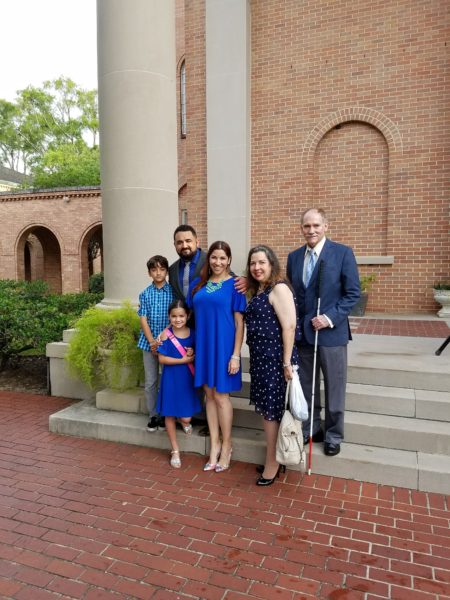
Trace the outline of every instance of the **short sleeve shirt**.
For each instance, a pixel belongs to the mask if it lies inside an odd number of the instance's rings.
[[[152,282],[139,296],[139,307],[137,313],[139,317],[145,316],[152,333],[155,338],[169,325],[168,308],[174,298],[173,289],[167,281],[162,288],[157,288]],[[137,346],[143,350],[147,351],[151,350],[150,345],[143,331],[141,331]]]

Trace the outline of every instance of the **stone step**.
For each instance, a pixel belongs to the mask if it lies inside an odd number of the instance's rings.
[[[347,387],[346,402],[346,410],[369,413],[443,421],[450,421],[450,392],[444,392],[390,387],[377,385],[357,384],[348,383]]]
[[[95,400],[90,399],[74,404],[54,414],[49,417],[49,428],[52,432],[64,435],[112,441],[169,450],[170,444],[166,432],[162,430],[154,432],[147,432],[148,415],[137,413],[127,413],[111,410],[98,409],[95,404]],[[188,436],[180,430],[178,440],[182,451],[198,453],[202,455],[206,455],[209,442],[209,438],[197,435],[199,428],[196,428],[196,433]]]
[[[410,417],[414,417],[416,412],[415,399],[415,391],[412,389],[353,383],[348,383],[346,391],[346,410],[361,412]]]
[[[450,427],[446,422],[392,416],[361,413],[346,411],[345,418],[345,438],[346,442],[403,450],[408,450],[436,454],[450,455]]]
[[[325,457],[322,444],[313,444],[312,473],[404,487],[446,494],[450,494],[450,456],[403,450],[382,448],[360,444],[344,443],[340,455],[333,457]],[[143,414],[126,413],[108,410],[97,409],[93,400],[87,400],[70,406],[50,416],[49,423],[50,431],[59,434],[113,441],[163,449],[169,451],[170,446],[166,433],[162,431],[150,433],[146,430],[147,416]],[[263,462],[265,453],[264,433],[260,430],[241,428],[233,428],[233,459],[258,464]],[[178,439],[182,452],[194,452],[207,457],[209,452],[209,438],[200,436],[196,426],[192,435],[187,437],[180,429]],[[299,470],[298,466],[291,470]]]
[[[376,447],[441,454],[450,454],[450,429],[447,422],[435,420],[403,417],[357,412],[347,410],[345,418],[345,443],[364,444]],[[260,431],[264,428],[261,417],[255,413],[254,407],[249,404],[247,399],[232,397],[232,402],[234,407],[233,424],[236,429],[242,428],[254,431]],[[324,415],[322,409],[322,420]]]
[[[446,355],[436,356],[435,351],[439,345],[439,340],[432,338],[391,336],[369,335],[361,335],[355,334],[353,340],[348,346],[348,382],[353,383],[438,391],[450,392],[450,353]]]
[[[450,422],[450,392],[440,392],[424,390],[415,390],[416,398],[416,417],[423,419],[428,419],[444,421],[448,423]]]
[[[414,418],[425,420],[450,422],[450,393],[424,390],[416,390],[359,384],[347,384],[346,411]],[[260,428],[252,422],[252,416],[241,414],[245,411],[254,413],[254,407],[249,404],[248,396],[242,392],[233,393],[232,400],[238,424],[245,427]],[[324,404],[323,389],[321,395],[322,407]]]
[[[347,384],[346,409],[351,411],[387,415],[408,417],[448,422],[450,418],[450,393],[366,385],[360,384]],[[110,390],[102,390],[96,393],[98,408],[121,410],[125,412],[146,412],[146,406],[143,388],[137,388],[120,394]],[[233,393],[232,400],[238,424],[244,427],[261,428],[259,424],[255,424],[254,407],[249,404],[248,394],[243,390]],[[73,381],[73,388],[75,393],[84,394],[78,399],[91,399],[95,393],[82,386],[79,382]],[[64,369],[64,363],[58,363],[55,368],[59,366]],[[240,414],[247,412],[252,414]]]
[[[411,389],[348,383],[347,387],[346,400],[346,409],[358,412],[362,412],[409,417],[416,417],[416,391]],[[441,400],[436,396],[436,402],[429,405],[429,411],[422,411],[422,413],[428,412],[428,418],[434,419],[434,414],[445,416],[450,414],[450,393],[448,400],[448,411],[445,410],[445,393],[429,392],[428,398],[430,401],[437,394],[442,394]],[[245,381],[241,392],[234,392],[232,396],[234,406],[241,409],[248,409],[254,411],[253,407],[249,406],[249,393]],[[324,391],[322,385],[321,394],[321,403],[324,407]],[[424,398],[426,393],[422,392]]]

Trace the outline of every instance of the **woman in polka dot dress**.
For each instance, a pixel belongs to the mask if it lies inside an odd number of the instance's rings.
[[[280,466],[276,461],[276,443],[279,426],[284,410],[285,396],[287,381],[293,377],[292,364],[297,364],[298,360],[295,339],[298,333],[295,301],[291,287],[281,276],[279,262],[273,250],[264,245],[258,245],[251,249],[248,256],[247,267],[248,289],[251,299],[245,311],[245,319],[247,330],[247,342],[250,352],[250,403],[255,405],[256,412],[262,416],[266,440],[266,457],[264,467],[257,468],[261,475],[257,481],[257,485],[271,485],[279,474]]]

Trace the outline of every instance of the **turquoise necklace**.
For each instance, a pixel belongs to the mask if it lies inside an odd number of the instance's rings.
[[[208,280],[206,286],[206,292],[209,293],[213,293],[221,289],[222,286],[225,279],[223,279],[215,283],[214,281]]]

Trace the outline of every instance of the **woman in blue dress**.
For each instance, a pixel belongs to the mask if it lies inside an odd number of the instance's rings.
[[[193,363],[194,359],[195,336],[194,331],[187,326],[187,322],[190,312],[184,300],[176,300],[170,304],[168,311],[170,323],[170,327],[165,329],[161,334],[160,338],[161,344],[158,349],[159,362],[163,368],[157,402],[157,409],[159,414],[165,417],[165,426],[172,447],[170,463],[172,467],[177,468],[181,467],[180,452],[176,435],[176,420],[179,420],[184,431],[188,435],[192,433],[191,417],[202,409],[194,387]]]
[[[230,392],[241,390],[242,385],[240,357],[244,329],[243,318],[246,302],[244,294],[238,292],[234,286],[234,280],[230,273],[231,255],[231,248],[226,242],[216,241],[210,247],[199,278],[192,283],[191,301],[193,306],[196,326],[195,386],[204,388],[206,399],[206,412],[210,436],[210,457],[204,467],[205,471],[223,472],[229,468],[232,451],[231,433],[233,414],[233,408],[229,396]],[[223,439],[220,443],[220,433]]]
[[[262,416],[266,441],[266,457],[264,466],[258,469],[261,475],[256,483],[263,486],[272,484],[279,473],[280,467],[276,460],[276,443],[280,421],[284,411],[287,381],[293,377],[292,364],[298,362],[297,351],[295,345],[296,332],[298,333],[295,301],[291,287],[281,276],[279,262],[273,250],[263,244],[250,249],[247,264],[248,288],[251,298],[245,312],[245,320],[247,328],[247,342],[250,352],[250,402],[255,405],[256,412]]]

